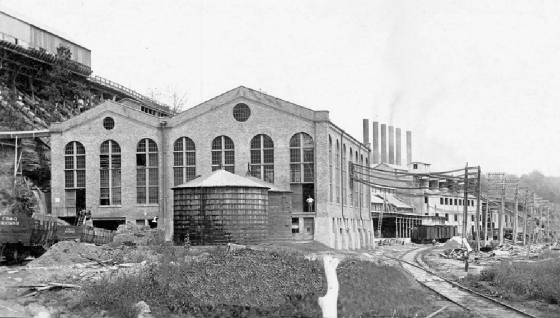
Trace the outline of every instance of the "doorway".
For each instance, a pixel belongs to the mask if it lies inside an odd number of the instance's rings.
[[[306,212],[315,212],[315,207],[316,205],[314,193],[314,184],[310,183],[312,184],[302,184],[302,191],[303,211]],[[310,197],[312,200],[307,201]]]
[[[86,202],[85,189],[76,189],[75,193],[76,197],[75,205],[76,207],[76,211],[78,212],[86,209]]]

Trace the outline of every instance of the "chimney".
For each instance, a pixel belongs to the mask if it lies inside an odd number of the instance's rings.
[[[395,163],[400,166],[402,164],[401,159],[401,128],[396,128],[395,133],[396,143],[395,148],[396,146],[396,154]]]
[[[411,131],[406,131],[406,148],[407,154],[406,152],[407,158],[407,164],[410,164],[412,161],[412,136]]]
[[[373,132],[372,145],[372,164],[376,164],[380,162],[379,145],[379,123],[377,122],[373,122],[372,127]]]
[[[381,124],[381,163],[386,163],[387,161],[387,128],[386,124]]]
[[[395,162],[395,147],[394,140],[395,142],[394,133],[394,128],[393,126],[389,126],[388,136],[389,138],[389,162],[390,164],[394,164]]]
[[[365,144],[368,148],[372,145],[370,145],[369,136],[369,120],[367,119],[363,119],[363,144]]]

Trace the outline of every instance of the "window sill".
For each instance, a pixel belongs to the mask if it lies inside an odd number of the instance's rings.
[[[137,204],[138,207],[159,207],[159,204]]]
[[[121,205],[99,205],[100,208],[120,208],[123,206]]]

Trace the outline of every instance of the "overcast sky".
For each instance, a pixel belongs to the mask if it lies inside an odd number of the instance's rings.
[[[92,67],[95,73],[145,93],[151,90],[174,91],[188,96],[187,108],[240,85],[244,85],[316,110],[329,110],[331,120],[360,140],[362,118],[388,123],[413,131],[413,159],[433,163],[435,170],[481,164],[483,171],[503,171],[519,174],[537,169],[545,173],[560,176],[560,109],[557,105],[560,97],[560,1],[501,1],[497,0],[479,1],[395,1],[286,1],[223,1],[57,0],[42,1],[20,0],[0,0],[1,5],[63,33],[92,50]]]

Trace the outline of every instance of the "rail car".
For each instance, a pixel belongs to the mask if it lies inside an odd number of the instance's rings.
[[[439,242],[443,242],[447,240],[456,235],[457,231],[456,226],[448,225],[420,225],[412,229],[411,237],[411,241],[417,243],[429,243],[435,240]]]

